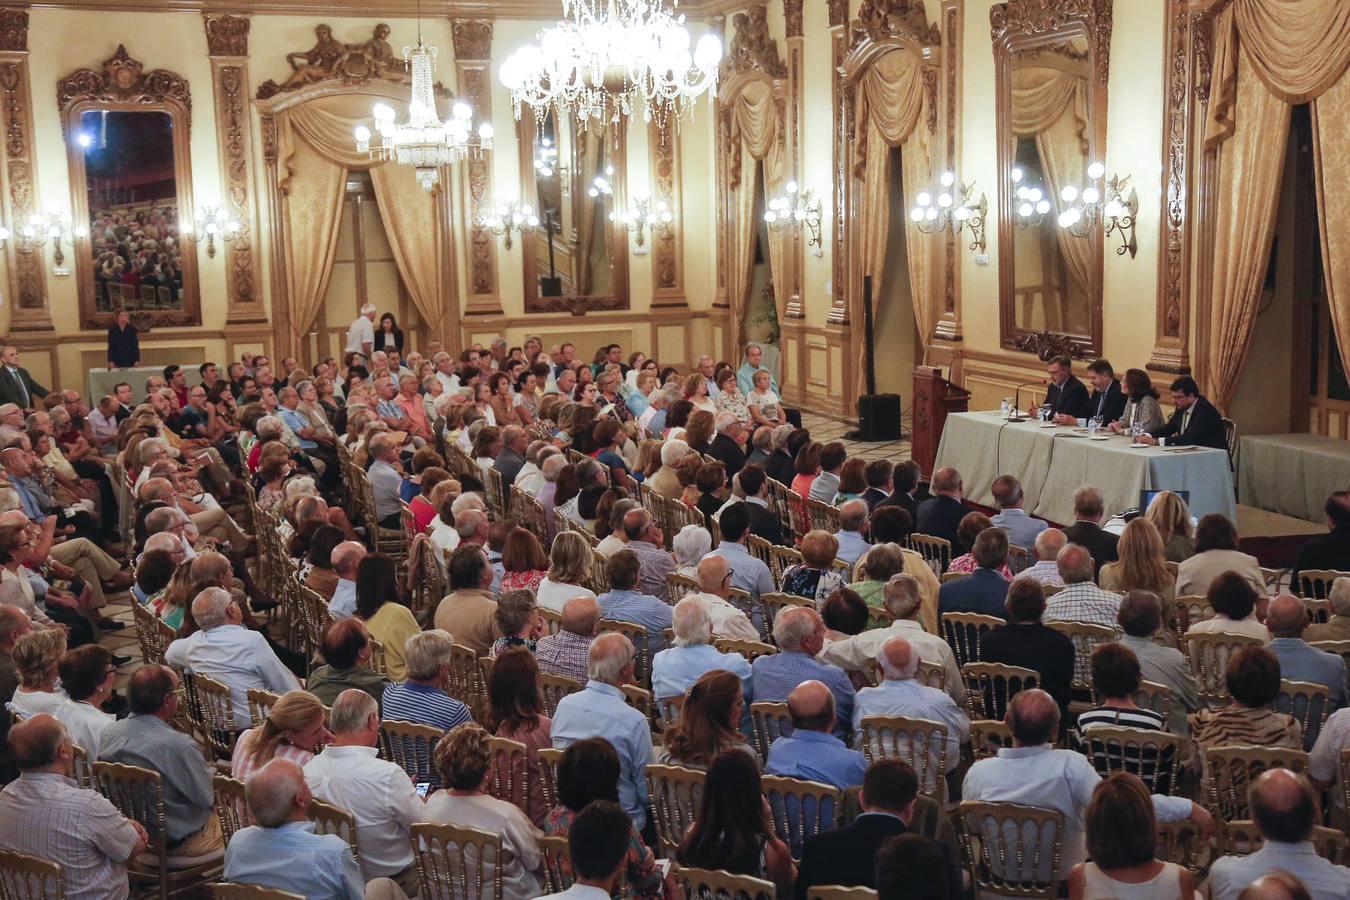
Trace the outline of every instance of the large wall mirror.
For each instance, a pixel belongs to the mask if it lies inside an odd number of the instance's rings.
[[[81,327],[105,328],[118,306],[128,309],[139,326],[198,325],[201,321],[194,246],[181,235],[180,221],[193,215],[189,155],[190,99],[186,80],[164,70],[142,73],[142,65],[119,46],[117,53],[103,64],[101,71],[82,69],[59,81],[58,92],[68,153],[77,282],[79,286]]]
[[[1109,45],[1110,0],[1077,0],[1064,6],[1076,8],[1047,21],[1022,10],[1038,4],[1012,0],[992,8],[997,98],[996,123],[999,174],[999,266],[1001,335],[1003,347],[1033,351],[1068,342],[1081,353],[1098,353],[1101,349],[1103,238],[1100,228],[1079,236],[1059,226],[1059,215],[1067,207],[1064,191],[1076,192],[1086,184],[1089,164],[1104,159],[1106,120],[1106,50]],[[1105,26],[1099,13],[1105,7]]]
[[[537,119],[528,108],[521,113],[520,130],[522,202],[531,205],[540,220],[537,228],[521,240],[525,274],[525,309],[530,312],[550,312],[629,309],[627,230],[610,215],[622,209],[626,196],[624,123],[590,121],[586,127],[552,109]]]

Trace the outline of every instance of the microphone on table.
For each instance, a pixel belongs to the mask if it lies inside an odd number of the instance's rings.
[[[1009,422],[1023,422],[1027,420],[1026,417],[1021,415],[1020,408],[1020,388],[1046,384],[1045,379],[1038,379],[1031,382],[1024,383],[1016,386],[1012,414],[1008,419]]]

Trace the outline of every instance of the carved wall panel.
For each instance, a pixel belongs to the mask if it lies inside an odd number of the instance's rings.
[[[478,158],[465,161],[461,209],[461,232],[469,235],[465,250],[468,263],[468,293],[464,310],[464,315],[500,315],[502,311],[497,282],[497,248],[495,236],[478,224],[492,209],[492,151],[486,151]],[[451,21],[460,94],[472,105],[481,121],[491,121],[490,59],[493,30],[491,19],[459,19]]]
[[[942,32],[945,37],[945,52],[942,61],[942,118],[944,125],[945,171],[957,172],[960,155],[958,124],[960,117],[962,50],[962,8],[958,0],[943,0],[941,15]],[[960,314],[956,304],[959,291],[959,259],[960,247],[955,235],[946,232],[944,244],[944,268],[938,320],[935,329],[935,338],[948,341],[960,341],[962,337]]]
[[[847,0],[830,0],[828,10],[831,35],[832,63],[832,99],[834,134],[832,145],[833,204],[832,285],[831,309],[826,320],[832,325],[847,325],[849,321],[847,286],[847,224],[850,205],[848,162],[850,151],[850,130],[846,98],[846,85],[841,69],[850,44]]]
[[[683,275],[682,181],[680,163],[680,137],[676,128],[669,126],[663,129],[654,122],[649,125],[650,166],[653,184],[653,203],[664,202],[674,217],[674,227],[655,231],[651,236],[653,247],[653,307],[675,306],[682,307],[687,306]]]
[[[36,194],[37,175],[34,148],[31,89],[26,46],[27,12],[5,10],[2,35],[4,49],[0,53],[0,107],[4,132],[4,186],[3,206],[7,222],[25,222],[39,210]],[[42,250],[12,239],[6,247],[9,293],[15,301],[11,307],[11,331],[51,331],[52,325],[47,299]]]

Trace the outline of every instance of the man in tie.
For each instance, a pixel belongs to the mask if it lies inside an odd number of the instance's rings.
[[[1057,423],[1069,425],[1086,425],[1089,417],[1099,417],[1102,425],[1107,425],[1119,419],[1124,413],[1126,398],[1110,364],[1106,359],[1098,359],[1087,365],[1088,377],[1094,389],[1086,406],[1081,415],[1073,415],[1059,414],[1054,417]]]
[[[1058,356],[1047,361],[1047,372],[1050,383],[1046,393],[1044,404],[1050,408],[1053,417],[1058,421],[1061,416],[1076,418],[1086,415],[1090,401],[1086,387],[1072,372],[1072,359],[1067,356]],[[1037,409],[1034,405],[1028,412],[1034,417],[1037,413]]]
[[[19,350],[11,345],[5,345],[0,351],[0,364],[3,364],[4,372],[0,379],[0,403],[11,402],[24,409],[33,409],[35,400],[43,398],[49,393],[46,388],[37,383],[25,369],[19,366]]]
[[[1227,450],[1227,441],[1223,419],[1213,404],[1201,395],[1197,384],[1192,377],[1184,376],[1172,382],[1171,390],[1175,411],[1169,420],[1163,426],[1139,437],[1141,443],[1155,444],[1158,439],[1166,439],[1171,446],[1196,446]]]

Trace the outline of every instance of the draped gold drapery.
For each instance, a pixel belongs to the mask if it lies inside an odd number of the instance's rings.
[[[596,227],[597,207],[605,201],[590,197],[588,191],[595,177],[603,172],[600,162],[604,155],[606,126],[597,124],[594,131],[589,128],[575,130],[574,139],[578,146],[578,164],[583,174],[580,191],[576,191],[576,230],[577,240],[575,256],[572,262],[573,289],[577,295],[588,295],[593,293],[593,268],[591,264],[592,245],[596,239]]]
[[[1236,0],[1215,19],[1211,97],[1205,131],[1205,150],[1217,153],[1218,168],[1214,268],[1208,341],[1208,377],[1212,400],[1222,409],[1231,398],[1250,349],[1276,218],[1291,104],[1312,101],[1318,198],[1329,307],[1342,358],[1350,360],[1350,238],[1336,213],[1350,211],[1342,197],[1350,152],[1347,69],[1350,64],[1350,5],[1340,0]]]
[[[276,114],[279,153],[278,178],[287,224],[286,259],[292,330],[298,342],[310,330],[321,310],[331,276],[341,218],[346,174],[349,169],[370,169],[381,218],[394,252],[397,268],[420,315],[433,334],[441,329],[443,289],[441,247],[449,245],[441,234],[433,195],[419,187],[411,166],[375,164],[367,154],[357,152],[352,134],[356,125],[369,118],[370,96],[345,95],[315,99]]]
[[[771,82],[763,79],[747,82],[731,101],[729,138],[733,145],[739,144],[739,152],[732,152],[730,165],[736,169],[732,173],[731,206],[735,213],[732,247],[732,270],[730,282],[731,317],[738,347],[742,342],[743,317],[748,303],[754,265],[755,236],[759,225],[755,215],[759,188],[758,163],[763,162],[763,191],[766,198],[776,196],[786,179],[784,152],[779,137],[784,124],[780,120]],[[768,254],[779,322],[785,318],[788,287],[785,276],[783,234],[770,232],[768,238]]]
[[[892,148],[901,147],[901,175],[906,192],[922,191],[932,177],[932,134],[920,122],[927,109],[920,59],[906,50],[894,50],[877,58],[861,76],[857,87],[854,174],[863,181],[859,220],[863,265],[858,275],[871,275],[874,291],[879,290],[884,278],[892,207],[889,156]],[[933,296],[939,242],[930,240],[906,215],[905,232],[909,283],[916,325],[920,337],[922,352],[926,353],[936,320]],[[852,285],[850,293],[862,303],[862,282]]]

